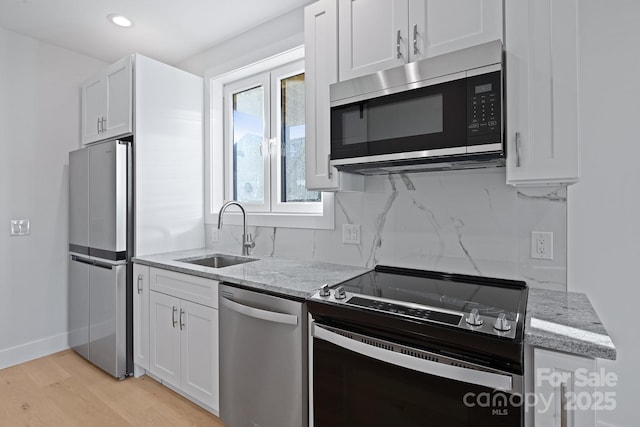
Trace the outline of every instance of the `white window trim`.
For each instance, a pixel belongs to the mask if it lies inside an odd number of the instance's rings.
[[[205,116],[205,223],[217,225],[219,208],[224,204],[225,185],[224,160],[224,110],[223,97],[225,84],[304,58],[304,47],[300,46],[261,61],[221,75],[216,75],[210,71],[205,74],[205,111],[209,112]],[[330,192],[322,192],[323,214],[309,213],[260,213],[248,212],[247,217],[247,223],[251,226],[260,226],[319,229],[334,229],[334,194]],[[235,224],[239,225],[243,222],[241,216],[235,209],[225,212],[224,224]]]

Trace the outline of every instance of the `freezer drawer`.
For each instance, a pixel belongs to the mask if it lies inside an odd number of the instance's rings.
[[[69,346],[84,358],[89,359],[89,272],[90,264],[77,257],[70,257],[69,264],[69,309],[68,313],[69,333]]]
[[[127,320],[126,307],[127,303],[126,280],[126,265],[112,265],[105,263],[96,262],[89,267],[89,360],[96,365],[116,377],[124,377],[126,373],[126,324]]]

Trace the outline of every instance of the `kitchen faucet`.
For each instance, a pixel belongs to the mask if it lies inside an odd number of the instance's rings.
[[[250,234],[247,234],[246,213],[245,209],[239,202],[235,201],[230,201],[225,203],[224,203],[219,212],[218,219],[218,230],[220,230],[222,225],[222,216],[225,210],[231,205],[237,205],[240,209],[242,213],[243,219],[242,251],[242,255],[248,256],[251,249],[255,247],[255,242],[253,242]]]

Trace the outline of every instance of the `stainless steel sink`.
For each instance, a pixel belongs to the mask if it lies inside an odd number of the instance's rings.
[[[221,268],[240,264],[250,262],[257,261],[257,259],[253,258],[242,257],[230,255],[218,254],[214,254],[212,255],[208,255],[204,257],[194,258],[181,259],[177,261],[193,264],[204,266],[212,268]]]

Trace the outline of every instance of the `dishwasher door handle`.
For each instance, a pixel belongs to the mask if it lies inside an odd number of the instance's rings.
[[[237,303],[224,297],[221,297],[221,301],[222,305],[229,309],[246,316],[277,323],[293,325],[298,325],[298,317],[295,315],[280,313],[256,308]]]

